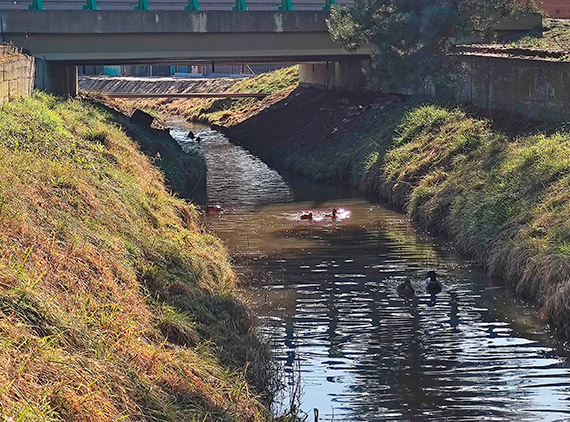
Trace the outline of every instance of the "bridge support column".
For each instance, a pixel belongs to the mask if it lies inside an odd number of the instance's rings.
[[[344,60],[337,62],[311,63],[306,63],[300,64],[299,71],[299,80],[301,86],[313,86],[321,89],[332,90],[357,91],[362,90],[366,88],[366,80],[363,69],[364,63],[360,60]]]
[[[59,62],[51,62],[40,59],[36,59],[36,77],[35,84],[37,88],[56,95],[71,96],[77,96],[78,92],[78,77],[77,66]]]

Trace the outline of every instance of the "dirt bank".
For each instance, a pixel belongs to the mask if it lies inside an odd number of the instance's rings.
[[[88,84],[86,79],[81,86],[85,94],[96,97],[100,101],[129,115],[137,108],[164,116],[176,115],[189,120],[218,124],[229,125],[235,124],[252,116],[284,98],[298,85],[298,67],[294,66],[273,72],[262,74],[252,78],[240,79],[196,79],[180,80],[173,78],[144,78],[139,82],[136,78],[106,78],[98,79],[90,78]],[[182,99],[178,98],[136,99],[102,98],[97,94],[98,90],[106,87],[117,92],[128,89],[133,91],[145,93],[154,92],[223,92],[246,93],[264,93],[269,95],[262,99],[251,98],[231,99],[226,98],[212,99]]]

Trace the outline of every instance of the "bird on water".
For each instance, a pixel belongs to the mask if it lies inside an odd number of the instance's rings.
[[[407,300],[413,298],[415,295],[415,291],[412,285],[411,284],[410,280],[406,280],[397,287],[397,292],[400,297]]]
[[[436,294],[441,292],[442,291],[442,287],[441,283],[437,280],[437,275],[434,271],[430,271],[426,274],[428,275],[428,279],[426,281],[426,291],[431,294]]]

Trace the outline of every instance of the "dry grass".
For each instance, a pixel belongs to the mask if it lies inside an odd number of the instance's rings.
[[[138,150],[134,143],[98,109],[76,100],[63,101],[40,93],[2,106],[0,113],[0,415],[3,420],[26,421],[145,421],[264,420],[267,412],[247,380],[255,376],[256,365],[264,359],[263,349],[253,335],[251,321],[244,306],[235,297],[235,279],[220,241],[200,230],[193,207],[167,193],[162,176]]]

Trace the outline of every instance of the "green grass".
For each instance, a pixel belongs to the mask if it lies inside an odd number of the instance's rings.
[[[36,92],[33,97],[10,102],[0,109],[0,419],[17,421],[115,421],[122,420],[171,421],[213,420],[234,421],[264,421],[268,414],[260,398],[268,381],[265,349],[256,338],[251,316],[236,294],[235,278],[220,240],[202,231],[193,206],[168,194],[162,175],[113,121],[113,117],[98,108],[77,100],[64,100]]]
[[[233,124],[259,111],[260,106],[264,107],[271,103],[272,97],[277,96],[283,92],[287,92],[298,86],[298,66],[294,66],[262,74],[252,78],[240,80],[227,90],[228,92],[243,93],[266,93],[270,95],[264,100],[252,98],[230,99],[209,99],[197,101],[185,110],[184,115],[188,120],[198,120],[221,125],[226,125]]]

